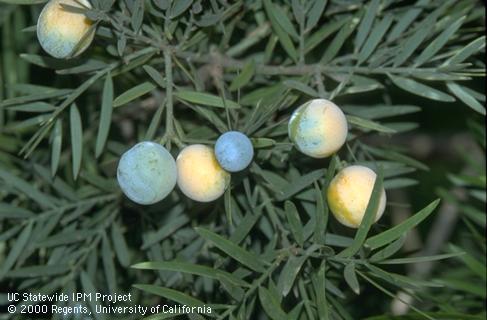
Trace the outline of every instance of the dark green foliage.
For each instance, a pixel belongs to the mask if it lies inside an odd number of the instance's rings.
[[[364,1],[192,0],[92,0],[93,10],[80,10],[97,24],[95,41],[81,57],[65,61],[46,57],[35,41],[35,25],[43,0],[0,0],[0,285],[10,291],[133,293],[132,304],[150,306],[163,303],[212,306],[212,317],[222,319],[400,319],[482,319],[485,315],[485,215],[481,210],[485,202],[485,168],[465,154],[465,161],[476,169],[475,173],[459,174],[453,168],[448,176],[453,185],[467,190],[467,198],[460,199],[444,187],[423,196],[427,200],[411,209],[416,213],[395,226],[390,216],[394,208],[409,204],[389,202],[383,218],[375,226],[372,222],[382,184],[388,193],[417,184],[416,177],[430,174],[428,165],[417,160],[395,138],[416,132],[418,116],[428,108],[436,108],[435,121],[442,122],[443,108],[452,105],[473,118],[485,118],[485,92],[478,92],[477,82],[485,80],[484,8],[475,0]],[[175,157],[183,146],[194,143],[214,144],[220,133],[232,129],[249,134],[257,153],[249,169],[232,177],[231,188],[218,200],[209,204],[193,203],[176,190],[159,204],[145,207],[134,204],[122,195],[116,181],[116,167],[121,154],[138,142],[147,139],[163,143]],[[296,151],[287,137],[287,121],[293,109],[312,98],[331,99],[344,110],[351,130],[346,144],[336,156],[323,160],[310,159]],[[335,173],[347,164],[363,164],[380,173],[363,222],[357,232],[340,226],[330,213],[324,192]],[[427,230],[439,204],[438,196],[458,208],[462,228],[438,253],[419,256],[404,249],[405,237],[420,224]],[[442,266],[427,279],[406,272],[406,265],[433,261]],[[400,291],[411,297],[408,315],[390,317],[390,300],[397,298]],[[472,130],[485,150],[485,127],[474,123]],[[163,319],[170,316],[159,314],[149,319]],[[203,319],[194,313],[189,319]],[[0,304],[7,303],[2,292]],[[85,306],[95,309],[94,301]]]

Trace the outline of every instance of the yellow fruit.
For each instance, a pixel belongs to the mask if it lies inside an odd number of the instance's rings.
[[[348,130],[347,120],[340,108],[330,101],[323,99],[314,99],[298,107],[293,113],[289,121],[288,128],[288,133],[291,140],[299,151],[309,156],[316,158],[324,158],[329,156],[338,151],[346,141]]]
[[[196,144],[184,148],[177,157],[176,161],[178,177],[177,183],[181,191],[188,197],[196,201],[203,202],[210,202],[220,197],[225,191],[230,181],[230,174],[223,169],[218,162],[215,156],[213,149],[204,145]]]
[[[354,165],[345,168],[338,173],[331,181],[327,191],[327,198],[328,204],[333,214],[338,221],[347,227],[358,228],[364,216],[374,185],[377,176],[376,173],[367,167],[358,165]],[[378,209],[376,213],[374,222],[378,221],[384,212],[386,203],[386,194],[384,189],[382,189]]]
[[[82,7],[74,0],[50,0],[44,7],[38,19],[37,26],[37,35],[40,45],[47,53],[56,58],[69,58],[77,56],[87,49],[94,37],[94,29],[91,28],[93,23],[83,14],[71,12],[61,6],[63,4],[75,7]],[[91,5],[88,0],[80,0],[79,2],[90,9]]]

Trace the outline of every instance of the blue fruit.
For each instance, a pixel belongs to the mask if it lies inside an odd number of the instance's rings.
[[[129,150],[124,153],[120,159],[117,171],[117,178],[120,186],[125,195],[133,201],[140,204],[153,204],[163,199],[174,189],[177,179],[177,173],[176,162],[172,156],[162,145],[152,142],[145,141],[137,144]]]
[[[254,153],[253,147],[249,138],[243,133],[236,131],[229,131],[220,136],[216,142],[215,149],[215,155],[222,168],[230,172],[236,172],[244,169],[251,163]]]

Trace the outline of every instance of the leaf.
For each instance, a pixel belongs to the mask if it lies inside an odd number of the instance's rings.
[[[75,104],[72,104],[70,110],[70,124],[71,140],[72,160],[72,164],[73,176],[75,180],[79,173],[81,165],[82,154],[83,138],[82,127],[80,115],[78,109]]]
[[[117,97],[113,102],[113,108],[119,107],[128,103],[150,92],[156,88],[156,87],[153,83],[149,82],[145,82],[143,83],[138,85],[128,90]]]
[[[366,9],[364,18],[361,20],[355,40],[355,50],[358,51],[361,47],[367,37],[372,26],[376,15],[379,13],[380,0],[372,0]]]
[[[383,170],[379,167],[379,171],[375,180],[374,186],[372,190],[371,195],[369,199],[368,204],[361,222],[356,233],[354,240],[351,246],[347,248],[338,254],[337,257],[343,257],[347,258],[352,256],[357,253],[364,243],[371,226],[374,221],[376,212],[377,212],[382,194],[383,188]]]
[[[367,40],[361,50],[358,56],[358,62],[359,64],[367,60],[374,51],[379,43],[380,43],[386,32],[389,28],[392,22],[393,16],[388,14],[373,28]]]
[[[326,285],[331,282],[326,281],[325,276],[326,269],[325,266],[325,262],[322,263],[317,273],[312,276],[312,283],[314,288],[316,300],[316,305],[318,313],[318,319],[323,320],[329,320],[329,306],[328,306],[326,290],[328,289]]]
[[[133,8],[131,18],[131,24],[132,28],[135,32],[139,31],[142,25],[144,14],[144,1],[142,0],[135,0],[133,3]]]
[[[465,252],[456,252],[454,253],[444,254],[428,256],[411,257],[407,258],[401,258],[385,260],[378,263],[382,264],[398,264],[419,263],[433,261],[441,260],[460,256],[465,254]]]
[[[229,88],[230,91],[234,91],[241,88],[247,84],[252,78],[255,72],[255,63],[253,59],[245,64],[240,74],[234,78]]]
[[[188,216],[180,214],[176,216],[170,216],[173,217],[158,230],[154,233],[150,233],[145,240],[141,248],[144,250],[148,248],[154,244],[161,241],[189,222]],[[182,207],[175,207],[174,213],[180,213]]]
[[[139,284],[135,284],[132,286],[138,289],[144,291],[157,295],[178,303],[182,305],[193,307],[203,307],[206,305],[201,301],[196,299],[186,294],[172,289],[160,287],[155,285]]]
[[[60,264],[58,265],[38,265],[25,267],[21,268],[17,268],[8,272],[5,277],[10,278],[33,278],[49,276],[58,276],[67,272],[70,270],[70,266],[66,264]]]
[[[136,269],[153,270],[160,270],[178,272],[192,274],[209,278],[221,281],[227,281],[236,286],[248,287],[250,285],[248,283],[232,274],[215,268],[179,261],[173,260],[175,261],[158,261],[144,262],[133,265],[131,267]]]
[[[282,83],[287,87],[300,91],[312,97],[318,97],[318,92],[304,83],[302,82],[297,81],[293,80],[286,80]]]
[[[409,92],[419,96],[433,100],[447,102],[452,102],[456,100],[453,97],[445,93],[433,88],[420,83],[414,80],[397,76],[395,76],[388,74],[389,78],[391,79],[393,83],[402,89]]]
[[[172,2],[174,3],[170,10],[170,11],[169,15],[171,19],[174,19],[175,18],[186,11],[191,5],[193,1],[191,0],[180,0]]]
[[[305,39],[305,48],[304,52],[305,54],[312,50],[321,43],[332,34],[341,28],[341,27],[350,20],[344,19],[338,19],[338,20],[330,22],[325,25],[320,27],[317,31],[310,36]],[[318,3],[321,0],[317,0]]]
[[[196,104],[209,106],[214,107],[225,108],[225,105],[228,108],[241,108],[238,104],[230,100],[226,100],[224,105],[222,98],[211,94],[192,91],[185,91],[181,90],[174,93],[174,96],[182,100]]]
[[[421,107],[410,105],[384,105],[366,106],[346,105],[341,107],[347,114],[351,114],[363,118],[372,120],[385,118],[414,113],[421,111]]]
[[[347,115],[346,117],[348,122],[353,125],[357,127],[369,130],[391,134],[396,133],[396,131],[392,129],[373,121],[361,118],[354,116]]]
[[[291,183],[290,183],[285,187],[283,188],[282,193],[277,195],[277,200],[282,201],[287,199],[305,188],[310,185],[315,181],[322,177],[324,174],[324,170],[318,169],[296,179]]]
[[[56,207],[56,206],[52,198],[41,192],[31,184],[22,179],[18,177],[12,173],[0,168],[0,179],[4,180],[5,186],[11,186],[15,188],[36,202],[40,205],[44,207],[48,207],[52,208]]]
[[[205,239],[210,242],[221,250],[234,259],[240,262],[253,270],[259,272],[264,272],[265,269],[261,262],[258,256],[244,249],[230,241],[225,239],[209,230],[199,227],[195,228],[195,230],[199,235]]]
[[[388,36],[387,41],[393,41],[400,37],[405,30],[411,25],[422,12],[425,5],[427,5],[429,0],[420,0],[416,2],[415,6],[409,9],[405,12],[400,17],[394,27],[391,31]]]
[[[296,62],[298,55],[293,43],[290,38],[288,34],[281,26],[279,22],[274,4],[269,0],[263,0],[264,7],[267,14],[271,23],[272,27],[285,51],[286,51],[290,58]]]
[[[321,64],[326,64],[332,61],[336,56],[342,47],[345,42],[355,29],[357,25],[359,20],[357,18],[353,18],[346,23],[340,30],[327,48],[321,59]]]
[[[479,276],[485,281],[487,277],[486,272],[486,265],[480,261],[478,260],[469,253],[467,252],[463,252],[463,250],[455,245],[451,244],[449,246],[449,250],[454,252],[452,253],[465,253],[461,255],[459,255],[459,259],[473,272],[477,275]]]
[[[109,131],[111,123],[111,119],[113,107],[113,83],[112,78],[110,73],[108,73],[104,85],[102,99],[102,103],[100,117],[98,132],[96,143],[95,152],[96,158],[99,158],[105,146]]]
[[[313,4],[309,10],[307,14],[306,28],[304,28],[308,31],[315,27],[318,22],[323,14],[323,12],[327,3],[327,0],[315,0]]]
[[[4,278],[8,271],[12,268],[22,252],[27,244],[32,232],[32,228],[33,226],[31,221],[23,230],[15,241],[5,259],[2,263],[0,270],[0,279]]]
[[[454,22],[429,44],[415,60],[415,65],[418,66],[423,64],[433,57],[438,53],[450,39],[453,35],[460,27],[464,21],[466,17],[464,16]]]
[[[347,283],[354,293],[358,295],[360,294],[360,288],[358,280],[355,271],[355,263],[351,262],[346,265],[344,269],[344,278]]]
[[[289,201],[285,201],[285,211],[288,222],[292,233],[297,243],[302,247],[304,243],[303,228],[297,209],[293,202]]]
[[[0,2],[11,4],[24,5],[30,5],[42,3],[47,2],[47,0],[0,0]]]
[[[451,92],[460,100],[466,104],[468,106],[477,112],[483,115],[486,115],[486,111],[484,106],[473,97],[464,87],[453,82],[447,82],[447,86],[450,91]]]
[[[472,55],[476,53],[484,48],[486,43],[486,39],[485,35],[474,40],[467,45],[461,49],[453,56],[445,62],[445,64],[450,65],[456,65],[460,64],[470,57]]]
[[[291,256],[286,263],[284,267],[279,276],[277,287],[278,287],[278,290],[284,297],[288,295],[299,272],[303,264],[306,260],[308,256],[303,256],[299,257]]]
[[[154,82],[162,88],[165,88],[166,86],[166,82],[159,71],[149,65],[145,65],[142,67],[151,78]]]
[[[393,65],[395,67],[402,65],[413,53],[420,45],[426,38],[430,34],[438,15],[437,10],[427,16],[418,26],[416,32],[405,41],[401,45],[401,50],[394,60]]]
[[[406,240],[406,235],[402,235],[402,236],[392,242],[383,249],[377,252],[368,259],[372,262],[376,262],[384,260],[393,255],[401,249],[404,244]]]
[[[296,30],[283,9],[278,5],[273,5],[273,9],[275,10],[273,13],[275,16],[280,26],[291,36],[296,39],[300,38]]]
[[[81,271],[80,277],[81,281],[82,288],[84,293],[89,294],[91,294],[91,296],[95,296],[98,291],[97,290],[89,276],[85,271]],[[88,301],[87,302],[95,319],[99,320],[104,318],[102,313],[97,313],[96,310],[96,300],[94,299],[88,299]]]
[[[55,124],[53,132],[52,130],[51,145],[51,176],[55,176],[56,173],[59,165],[60,155],[61,157],[62,142],[62,138],[63,134],[62,129],[62,119],[58,117]]]
[[[261,305],[264,310],[269,317],[274,320],[283,320],[288,319],[288,316],[281,308],[279,300],[267,289],[261,286],[259,286],[258,290],[258,294]]]
[[[102,242],[102,256],[103,266],[105,274],[105,278],[108,286],[108,291],[112,294],[118,293],[117,292],[116,278],[115,267],[113,261],[112,253],[112,249],[109,243],[108,236],[107,238],[106,233],[103,233]]]
[[[399,224],[379,234],[369,238],[364,244],[368,246],[373,249],[386,245],[397,239],[416,226],[429,216],[438,205],[441,199],[437,199],[421,210],[415,214]]]
[[[130,256],[126,242],[124,237],[123,236],[119,226],[118,223],[113,223],[111,227],[111,234],[112,242],[114,246],[115,252],[117,256],[119,263],[124,267],[128,267],[130,264]]]

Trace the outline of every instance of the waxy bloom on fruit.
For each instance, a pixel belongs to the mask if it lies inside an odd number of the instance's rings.
[[[210,202],[220,197],[225,191],[230,181],[230,174],[223,169],[218,162],[215,156],[213,149],[207,146],[199,144],[195,144],[184,148],[180,153],[176,160],[178,177],[177,182],[180,189],[186,196],[196,201],[203,202]]]
[[[119,162],[117,172],[117,178],[120,186],[125,195],[133,201],[140,204],[153,204],[163,199],[174,189],[177,179],[177,172],[176,163],[173,157],[162,145],[152,142],[140,142],[124,153]]]
[[[344,225],[353,228],[358,228],[362,220],[366,210],[374,185],[377,176],[375,172],[367,167],[358,165],[354,165],[345,168],[338,173],[332,180],[327,191],[327,198],[328,204],[333,214],[338,221]],[[386,193],[382,188],[378,209],[375,215],[374,223],[381,217],[384,212],[386,203]]]
[[[56,58],[69,58],[77,56],[87,49],[94,37],[94,28],[92,28],[93,23],[86,16],[81,13],[71,12],[61,6],[63,4],[75,7],[83,7],[79,3],[86,7],[91,9],[91,5],[88,0],[79,0],[79,2],[72,0],[50,0],[43,9],[38,19],[37,26],[37,36],[40,44],[47,53]]]
[[[323,99],[314,99],[300,106],[293,113],[289,121],[288,128],[288,133],[291,140],[299,151],[309,156],[316,158],[324,158],[329,156],[338,151],[346,141],[348,131],[347,120],[340,108],[330,101]]]
[[[215,154],[219,163],[226,171],[233,172],[237,172],[246,168],[252,160],[254,153],[252,144],[249,138],[243,133],[236,131],[230,131],[223,134],[217,139],[215,147]]]

